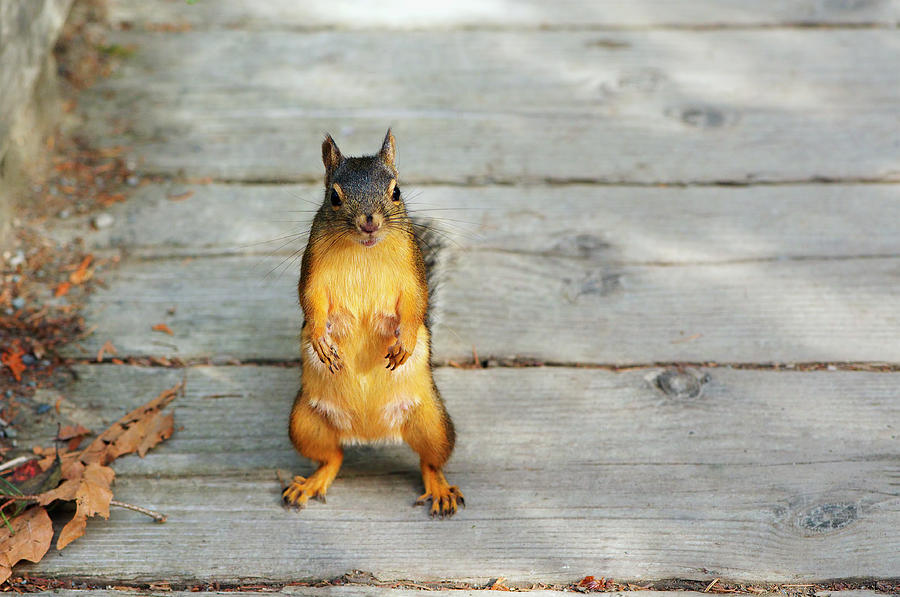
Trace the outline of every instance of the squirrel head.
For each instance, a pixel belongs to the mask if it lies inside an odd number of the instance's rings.
[[[353,157],[344,157],[330,135],[326,136],[322,146],[323,162],[325,166],[325,198],[318,215],[327,223],[326,229],[345,235],[365,247],[371,247],[380,241],[391,230],[406,225],[406,211],[397,178],[398,174],[395,164],[395,140],[389,128],[379,153],[371,156]]]

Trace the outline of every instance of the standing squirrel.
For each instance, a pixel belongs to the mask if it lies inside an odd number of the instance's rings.
[[[378,155],[345,158],[329,135],[321,145],[325,172],[325,199],[314,218],[303,258],[298,289],[304,320],[301,336],[302,387],[295,400],[289,421],[289,435],[297,451],[320,465],[308,479],[298,475],[282,494],[285,502],[302,508],[311,497],[323,498],[342,465],[344,444],[378,441],[404,441],[419,454],[424,491],[415,504],[431,499],[431,515],[452,516],[465,499],[457,486],[449,485],[442,471],[455,445],[455,430],[431,374],[430,332],[426,322],[429,298],[426,263],[402,198],[395,161],[395,140],[389,128]]]

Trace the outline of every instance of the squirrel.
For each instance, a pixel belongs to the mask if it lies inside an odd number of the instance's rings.
[[[325,199],[314,217],[302,261],[298,292],[304,318],[301,334],[302,382],[290,415],[289,436],[297,451],[320,465],[310,477],[296,476],[282,494],[286,504],[303,508],[311,497],[323,499],[343,463],[343,445],[379,441],[404,441],[419,455],[424,492],[415,502],[419,506],[431,499],[430,515],[451,516],[466,502],[458,487],[449,485],[442,471],[455,445],[455,429],[432,376],[430,332],[426,319],[430,297],[426,261],[398,183],[395,140],[389,128],[377,156],[345,157],[329,134],[321,145],[325,174]]]

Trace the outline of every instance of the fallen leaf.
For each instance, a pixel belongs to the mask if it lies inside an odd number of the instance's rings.
[[[174,201],[181,201],[186,200],[190,198],[195,194],[195,190],[190,190],[180,193],[167,195],[167,199]]]
[[[26,462],[14,469],[9,478],[9,480],[15,483],[20,483],[28,480],[43,472],[36,459],[33,459]]]
[[[169,335],[174,335],[174,333],[170,327],[164,323],[160,323],[153,326],[152,329],[155,331],[163,332]]]
[[[75,515],[63,528],[57,541],[57,549],[61,550],[70,543],[84,534],[87,518],[93,516],[98,515],[108,520],[109,515],[109,508],[113,495],[109,488],[114,477],[114,472],[111,468],[92,462],[85,467],[81,481],[75,495],[77,505]]]
[[[63,296],[67,294],[71,288],[72,282],[66,281],[59,284],[56,288],[54,294],[55,297],[59,297]]]
[[[0,360],[11,372],[16,380],[17,381],[21,381],[21,374],[25,371],[26,367],[21,358],[25,353],[17,342],[12,348],[4,352],[0,356]]]
[[[161,412],[181,391],[183,384],[179,384],[162,392],[155,398],[125,415],[101,434],[84,450],[74,451],[63,448],[34,446],[33,452],[43,458],[33,461],[41,471],[26,482],[33,484],[34,489],[29,488],[28,495],[35,495],[39,506],[45,506],[59,500],[76,502],[76,512],[62,529],[56,541],[56,549],[62,549],[85,533],[88,517],[98,516],[108,518],[113,496],[111,488],[116,473],[107,464],[122,454],[137,452],[142,458],[148,450],[172,435],[174,428],[174,414]],[[52,539],[52,528],[47,517],[48,533],[40,550],[33,550],[34,558],[29,557],[30,553],[23,555],[1,541],[10,534],[4,528],[0,534],[0,577],[8,578],[15,563],[23,558],[38,562],[46,552]],[[58,439],[78,439],[90,433],[84,426],[66,426],[60,430]],[[46,514],[42,507],[30,509],[12,519],[13,528],[18,529],[32,512],[39,511]],[[151,513],[158,520],[165,520],[159,514]],[[19,532],[12,538],[18,540]]]
[[[31,461],[37,470],[37,473],[20,481],[15,481],[14,485],[22,495],[32,495],[39,494],[53,489],[57,487],[62,479],[62,474],[61,461],[57,457],[49,468],[43,470],[36,461]],[[19,502],[21,508],[13,514],[16,515],[28,504]]]
[[[69,281],[73,284],[81,284],[91,278],[94,272],[88,268],[93,260],[93,255],[87,255],[82,261],[76,270],[70,274]]]
[[[112,341],[106,341],[103,345],[98,351],[96,361],[98,362],[102,362],[104,354],[108,353],[111,354],[117,354],[117,350],[111,342]]]
[[[171,437],[174,431],[174,416],[172,413],[164,414],[158,411],[147,428],[147,432],[144,436],[137,450],[140,457],[143,458],[149,450],[161,442]]]
[[[184,384],[179,384],[160,393],[157,397],[127,414],[96,438],[79,456],[80,461],[86,463],[96,462],[105,465],[122,455],[138,450],[145,442],[144,438],[148,435],[162,438],[157,441],[147,440],[151,447],[171,435],[171,430],[154,421],[159,412],[175,398]],[[134,431],[130,431],[134,427],[138,428]]]
[[[96,199],[99,204],[104,207],[108,207],[114,203],[121,202],[125,200],[125,195],[121,193],[112,194],[104,193],[100,193]]]
[[[5,582],[11,575],[13,565],[24,559],[33,562],[39,562],[49,549],[52,540],[53,532],[52,523],[44,507],[32,507],[11,521],[12,534],[6,525],[0,525],[0,582]]]
[[[71,425],[62,427],[59,431],[56,440],[64,441],[78,437],[82,437],[93,433],[89,430],[81,425]]]

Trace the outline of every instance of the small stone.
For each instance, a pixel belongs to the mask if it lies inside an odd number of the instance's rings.
[[[37,385],[35,381],[28,381],[26,385],[32,388],[36,387],[36,385]]]
[[[97,229],[103,229],[112,226],[115,221],[115,219],[111,214],[107,213],[100,213],[92,218],[92,225]]]
[[[51,410],[52,408],[53,407],[49,404],[41,404],[36,407],[35,412],[38,414],[44,414]]]
[[[22,363],[28,366],[29,366],[33,365],[36,361],[35,357],[33,355],[29,354],[24,354],[21,358]]]
[[[11,277],[11,281],[14,283],[17,283],[21,281],[21,275],[17,274],[16,274]]]
[[[15,297],[11,302],[13,308],[17,310],[25,307],[26,303],[25,299],[22,297]]]
[[[71,211],[68,209],[63,209],[58,213],[58,217],[61,219],[68,219],[71,215]]]
[[[7,427],[3,429],[3,431],[4,435],[8,438],[14,438],[18,435],[17,434],[16,430],[10,427]]]
[[[126,178],[126,183],[130,186],[134,187],[138,185],[140,181],[139,177],[135,176],[136,175],[131,175]]]
[[[9,264],[14,267],[25,263],[25,256],[22,250],[16,252],[16,254],[9,259]]]
[[[6,389],[8,390],[5,390],[4,394],[6,398],[10,398],[14,395],[13,394],[12,390]]]

